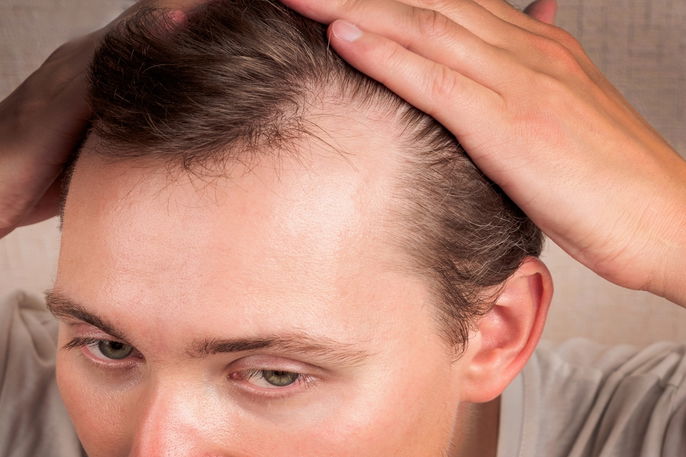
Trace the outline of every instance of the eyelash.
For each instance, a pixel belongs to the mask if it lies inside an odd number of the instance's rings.
[[[140,360],[144,357],[134,349],[133,355],[119,361],[112,360],[111,362],[107,362],[99,358],[96,360],[94,355],[87,356],[89,361],[101,367],[109,369],[124,369],[132,367],[137,361],[129,359],[136,359]],[[68,350],[79,348],[88,348],[89,352],[98,351],[97,346],[101,343],[106,342],[126,344],[119,341],[99,338],[87,337],[78,337],[73,339],[62,348]]]
[[[272,368],[257,368],[238,371],[229,374],[228,378],[232,380],[246,381],[245,385],[240,387],[257,395],[274,399],[285,397],[302,392],[302,390],[308,389],[316,385],[317,379],[313,376],[301,373],[284,370],[275,370]],[[297,378],[293,383],[283,387],[274,386],[272,387],[260,387],[247,381],[254,378],[264,378],[265,371],[281,371],[292,374],[298,374]]]
[[[232,372],[228,375],[228,379],[236,381],[245,381],[247,386],[241,386],[242,390],[246,390],[255,395],[275,399],[286,397],[293,394],[297,394],[300,389],[308,389],[314,386],[318,380],[314,377],[306,374],[293,371],[281,370],[270,368],[254,368]],[[297,379],[291,384],[281,387],[276,386],[267,388],[261,388],[248,382],[250,379],[259,378],[264,378],[265,371],[281,371],[292,374],[298,374]],[[76,337],[62,347],[64,350],[71,350],[77,348],[87,348],[91,351],[100,351],[96,348],[100,343],[109,342],[125,344],[120,341],[89,337]],[[138,351],[134,349],[135,356],[130,356],[118,362],[114,361],[110,362],[106,362],[102,360],[95,360],[93,355],[85,355],[90,362],[106,369],[114,370],[131,368],[138,361],[128,361],[129,358],[143,359],[143,357]]]

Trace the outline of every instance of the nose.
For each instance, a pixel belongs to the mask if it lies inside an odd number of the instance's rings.
[[[226,416],[218,413],[221,400],[217,398],[211,386],[191,386],[188,382],[176,381],[163,384],[159,383],[145,392],[145,398],[140,401],[138,419],[135,425],[134,438],[129,457],[239,457],[239,454],[226,450],[227,440],[226,433],[230,431]]]

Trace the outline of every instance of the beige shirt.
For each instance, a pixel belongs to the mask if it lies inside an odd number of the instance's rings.
[[[0,457],[78,457],[82,455],[80,445],[58,392],[55,380],[55,362],[57,325],[42,301],[18,292],[0,298]]]
[[[629,346],[602,346],[583,339],[573,339],[555,348],[545,341],[541,344],[524,370],[503,393],[497,457],[686,457],[686,344],[660,342],[642,349]],[[80,457],[82,453],[78,440],[59,396],[54,380],[56,323],[41,301],[17,291],[0,300],[0,457]]]
[[[605,346],[580,338],[574,338],[556,347],[547,342],[541,343],[523,371],[503,393],[498,450],[499,457],[686,457],[686,344],[658,342],[641,349],[629,345]]]

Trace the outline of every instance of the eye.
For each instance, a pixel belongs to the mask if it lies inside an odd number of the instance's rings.
[[[238,386],[255,396],[274,399],[288,397],[299,393],[317,384],[318,379],[311,375],[293,371],[269,369],[248,369],[230,373],[229,378],[238,382]]]
[[[124,361],[135,358],[140,359],[142,357],[133,346],[120,341],[111,340],[86,337],[80,337],[74,339],[64,346],[64,349],[82,348],[82,351],[91,359],[102,364],[120,364]]]
[[[88,348],[93,352],[97,347],[97,351],[106,358],[113,360],[121,360],[127,358],[133,353],[134,349],[132,346],[117,341],[101,340],[96,344],[88,345]]]
[[[233,361],[226,366],[226,378],[229,382],[227,387],[248,399],[256,402],[286,399],[303,395],[311,396],[316,392],[317,388],[325,386],[329,375],[325,370],[318,366],[286,355],[259,354],[250,354]]]
[[[273,370],[254,370],[249,372],[247,378],[250,380],[254,380],[256,384],[261,384],[266,387],[285,387],[295,383],[300,379],[302,375],[298,373],[285,371]]]

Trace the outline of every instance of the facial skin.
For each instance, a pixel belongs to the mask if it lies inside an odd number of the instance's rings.
[[[550,296],[548,271],[536,259],[526,263],[494,311],[480,323],[465,354],[456,361],[437,329],[427,279],[409,274],[404,254],[387,241],[393,221],[388,210],[397,160],[389,147],[389,130],[350,120],[332,123],[337,146],[354,153],[344,157],[325,150],[321,143],[306,142],[299,160],[266,156],[249,169],[233,164],[224,177],[203,178],[179,173],[172,179],[160,164],[127,161],[111,164],[90,153],[98,139],[90,138],[74,174],[65,213],[58,275],[51,304],[61,320],[57,372],[59,387],[81,440],[89,457],[163,456],[236,457],[296,456],[311,457],[465,456],[478,437],[490,437],[478,446],[485,456],[494,453],[498,401],[480,407],[470,403],[494,400],[523,366],[539,336]],[[76,338],[86,339],[87,346],[63,348]],[[199,354],[213,345],[216,353]]]

